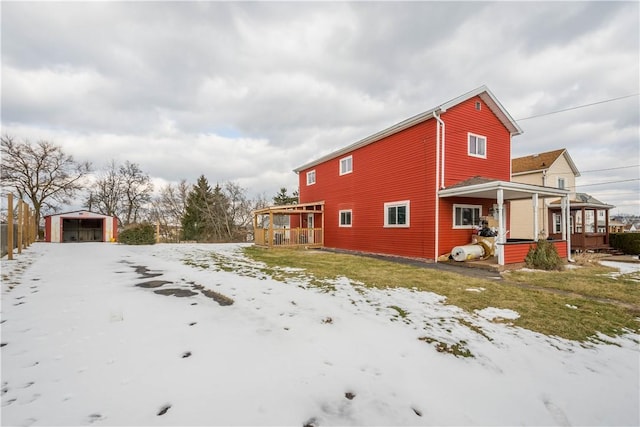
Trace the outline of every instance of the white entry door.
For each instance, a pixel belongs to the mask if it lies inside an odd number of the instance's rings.
[[[308,239],[308,243],[314,243],[314,214],[310,213],[307,216]]]

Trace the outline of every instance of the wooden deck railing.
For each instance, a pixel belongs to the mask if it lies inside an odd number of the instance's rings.
[[[260,228],[255,230],[255,245],[272,247],[323,246],[323,232],[322,228],[275,228],[272,230]]]

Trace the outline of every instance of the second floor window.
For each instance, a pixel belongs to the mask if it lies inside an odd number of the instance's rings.
[[[316,180],[316,174],[315,170],[314,170],[307,172],[306,176],[307,180],[307,185],[310,185],[315,184]]]
[[[557,183],[557,187],[561,189],[565,189],[566,187],[565,182],[565,178],[558,178]]]
[[[468,136],[468,155],[475,157],[486,158],[486,141],[487,141],[486,137],[469,133]]]
[[[342,158],[340,161],[340,175],[351,173],[353,169],[353,161],[352,156],[347,156],[349,157]]]

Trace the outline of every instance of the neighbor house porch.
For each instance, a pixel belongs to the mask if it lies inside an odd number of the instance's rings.
[[[271,206],[253,211],[254,238],[256,245],[266,247],[322,247],[324,243],[324,202],[317,202],[293,205]]]

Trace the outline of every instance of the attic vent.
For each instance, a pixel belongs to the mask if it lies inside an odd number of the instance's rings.
[[[481,109],[481,103],[478,101],[476,101],[475,104],[475,109],[478,111],[482,110]]]

